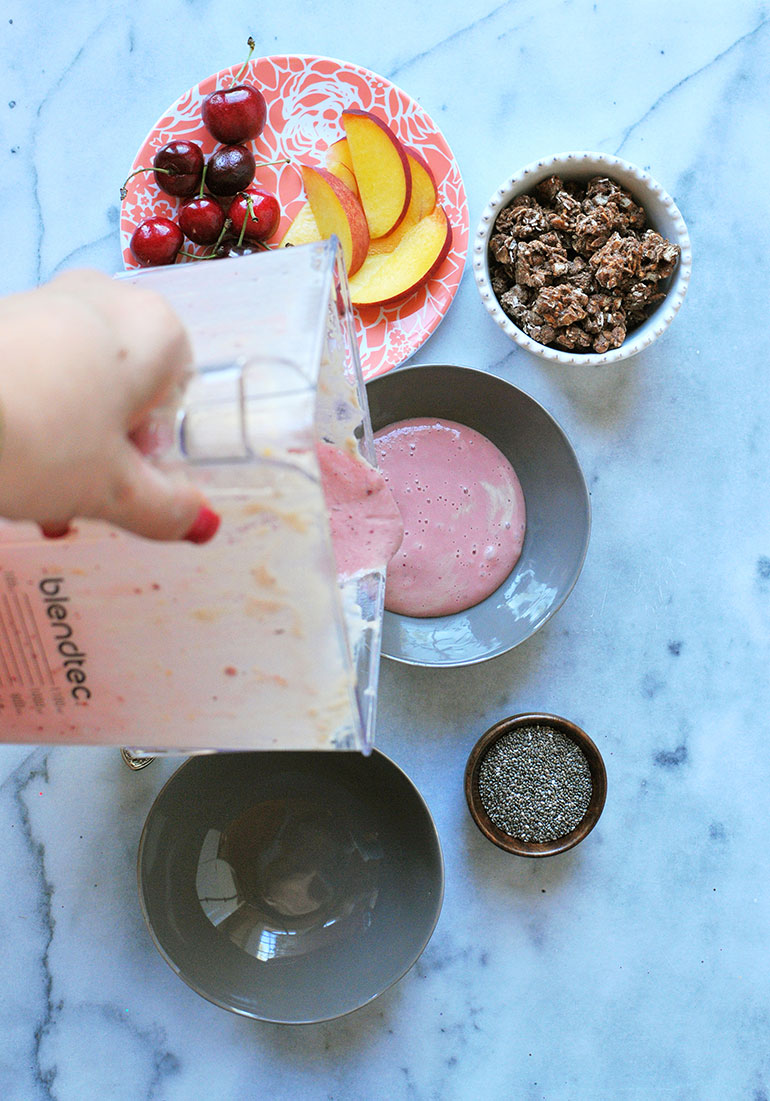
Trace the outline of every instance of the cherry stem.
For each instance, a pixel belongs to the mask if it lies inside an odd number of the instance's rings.
[[[125,200],[127,194],[127,190],[126,186],[133,177],[142,173],[152,172],[173,175],[178,175],[180,174],[170,169],[151,167],[140,167],[129,174],[120,190],[120,194],[121,200]]]
[[[253,37],[249,36],[247,43],[249,47],[249,52],[245,61],[242,67],[234,79],[234,86],[239,83],[247,68],[255,47],[255,43]]]
[[[285,157],[273,161],[265,162],[255,161],[255,168],[277,165],[286,164],[292,163],[289,157]]]
[[[253,205],[253,201],[250,196],[247,195],[247,203],[250,215],[255,223],[255,224],[259,224],[259,218],[254,212]],[[267,243],[262,240],[253,241],[253,243],[259,246],[262,250],[269,251],[270,247]]]
[[[212,252],[204,256],[199,256],[198,259],[208,260],[217,258],[217,251],[225,238],[232,225],[231,219],[226,218],[224,222],[218,238],[212,247]]]
[[[204,187],[206,175],[208,167],[208,161],[204,165],[201,178],[201,183],[199,192],[197,198],[204,198]]]
[[[238,241],[238,248],[242,245],[246,227],[249,218],[253,221],[255,225],[259,225],[259,219],[254,210],[252,198],[246,193],[243,194],[246,200],[248,211],[248,217],[244,219],[240,234]],[[264,242],[260,240],[250,242],[263,250],[269,250],[269,246]]]
[[[225,237],[232,224],[230,219],[226,218],[221,231],[219,237],[216,242],[214,247],[217,248],[221,244]]]
[[[237,243],[238,248],[242,245],[244,238],[247,224],[249,219],[253,219],[256,225],[257,220],[254,214],[252,199],[247,195],[245,195],[248,215],[244,218]]]

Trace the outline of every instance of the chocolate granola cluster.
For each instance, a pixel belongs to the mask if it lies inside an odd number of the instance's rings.
[[[603,353],[622,344],[628,332],[640,324],[666,296],[659,285],[674,271],[680,254],[680,248],[646,226],[645,213],[628,192],[607,177],[593,177],[585,186],[553,176],[541,181],[530,194],[518,196],[498,214],[489,243],[489,264],[492,287],[505,313],[533,340],[560,349]]]

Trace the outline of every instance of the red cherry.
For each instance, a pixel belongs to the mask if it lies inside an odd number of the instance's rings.
[[[217,201],[209,197],[200,196],[189,200],[181,206],[178,217],[179,225],[185,235],[192,241],[201,245],[210,245],[217,242],[224,226],[225,220],[225,213]]]
[[[256,165],[253,154],[244,146],[236,144],[221,147],[207,161],[205,185],[212,194],[222,196],[234,195],[248,187],[254,177]]]
[[[176,141],[164,145],[153,157],[152,168],[140,168],[133,171],[127,179],[121,190],[121,198],[126,199],[126,185],[133,176],[146,172],[152,172],[158,187],[167,194],[177,197],[188,197],[195,193],[199,188],[204,166],[203,150],[196,143],[185,141]]]
[[[214,256],[218,258],[247,256],[255,254],[264,250],[265,246],[260,245],[255,242],[251,244],[245,241],[238,244],[238,238],[228,234],[219,244],[215,250]]]
[[[265,99],[261,92],[253,86],[245,84],[238,84],[233,87],[225,89],[218,89],[207,96],[202,105],[202,115],[204,124],[213,137],[224,144],[234,144],[259,137],[264,128],[267,115],[267,107]]]
[[[181,230],[177,224],[169,219],[161,217],[153,217],[142,222],[133,233],[130,242],[130,248],[137,261],[143,266],[155,266],[174,263],[182,246],[184,238]]]
[[[185,197],[193,194],[199,187],[204,165],[203,151],[196,143],[185,141],[174,141],[161,148],[153,159],[154,177],[159,188],[169,194],[178,197]]]
[[[228,208],[228,218],[232,221],[233,233],[239,240],[260,242],[266,240],[274,234],[280,221],[280,207],[276,196],[266,189],[254,188],[237,196]]]
[[[216,90],[205,98],[202,107],[202,115],[204,124],[214,138],[226,145],[236,144],[248,139],[258,138],[264,128],[267,111],[265,99],[261,92],[251,85],[240,83],[255,47],[254,39],[250,36],[247,41],[249,51],[245,63],[233,80],[233,86]]]

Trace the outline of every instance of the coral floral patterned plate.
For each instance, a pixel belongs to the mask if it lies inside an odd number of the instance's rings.
[[[279,242],[305,199],[297,163],[323,164],[327,148],[344,135],[339,116],[346,107],[369,109],[389,123],[404,143],[417,149],[430,166],[438,186],[439,197],[453,228],[452,249],[433,279],[400,302],[386,307],[373,306],[356,309],[356,327],[364,377],[369,380],[403,363],[428,339],[444,316],[460,283],[468,245],[469,221],[467,202],[459,168],[447,143],[433,121],[415,100],[384,78],[358,66],[330,58],[307,55],[267,56],[250,61],[242,80],[259,86],[268,103],[268,117],[262,136],[249,144],[259,162],[288,157],[292,163],[258,168],[254,183],[276,192],[282,209],[281,224],[272,241]],[[186,139],[199,143],[207,157],[218,145],[201,124],[201,101],[217,87],[228,83],[242,69],[239,64],[209,77],[180,97],[160,118],[137,153],[133,168],[151,164],[155,152],[168,141]],[[180,202],[158,190],[151,173],[143,173],[129,180],[121,215],[121,242],[125,267],[130,270],[138,266],[129,249],[130,236],[138,224],[152,215],[174,218]]]

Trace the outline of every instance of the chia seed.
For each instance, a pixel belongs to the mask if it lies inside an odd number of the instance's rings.
[[[548,842],[564,836],[578,825],[586,813],[592,794],[592,782],[588,763],[581,749],[567,736],[547,725],[534,725],[513,730],[499,738],[485,754],[479,768],[478,782],[481,801],[492,823],[510,836],[526,842]]]

